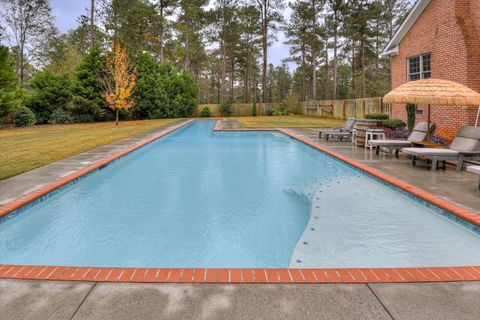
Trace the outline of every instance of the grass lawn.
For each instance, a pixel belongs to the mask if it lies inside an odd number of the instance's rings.
[[[343,126],[344,120],[329,119],[323,118],[313,117],[298,115],[291,115],[289,116],[269,116],[247,117],[234,117],[246,128],[274,128],[278,127],[289,128],[295,128],[293,127],[301,128],[310,127],[315,128],[330,127],[334,127]]]
[[[175,121],[175,119],[163,119],[161,120],[129,121],[121,122],[117,128],[113,122],[84,124],[35,126],[26,128],[0,129],[0,180],[16,175],[76,154],[125,138],[146,132]]]

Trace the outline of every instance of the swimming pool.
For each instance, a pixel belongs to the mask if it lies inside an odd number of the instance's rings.
[[[480,264],[480,234],[440,214],[437,209],[425,206],[414,198],[383,184],[345,164],[278,132],[213,132],[213,121],[196,121],[55,192],[38,203],[0,219],[0,264],[20,264],[78,266],[201,268],[243,268],[408,267],[466,265]]]

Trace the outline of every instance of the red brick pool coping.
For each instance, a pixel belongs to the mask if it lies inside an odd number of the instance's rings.
[[[119,282],[166,283],[302,283],[364,283],[425,282],[480,281],[480,266],[405,268],[346,268],[312,269],[285,268],[281,269],[249,268],[140,268],[80,267],[52,266],[6,265],[0,264],[0,278],[11,279],[51,280],[74,281]],[[217,120],[214,131],[278,131],[330,155],[439,207],[475,225],[480,227],[480,217],[447,201],[434,196],[420,189],[330,150],[319,146],[301,137],[283,129],[221,129]],[[5,215],[45,195],[50,192],[71,182],[147,144],[194,121],[189,120],[166,130],[127,149],[115,154],[59,180],[52,184],[41,188],[29,194],[0,207],[0,218]]]
[[[439,282],[476,281],[480,280],[480,267],[449,267],[419,268],[351,268],[319,269],[300,269],[286,268],[280,269],[248,268],[244,269],[234,268],[207,269],[203,268],[114,268],[42,266],[0,265],[0,278],[13,279],[80,281],[111,282],[175,283],[309,283],[376,283]]]

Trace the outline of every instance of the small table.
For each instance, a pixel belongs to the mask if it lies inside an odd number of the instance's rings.
[[[386,139],[386,135],[384,130],[382,129],[366,129],[365,146],[365,148],[370,148],[371,151],[373,147],[373,146],[368,144],[368,141],[371,140],[377,140],[379,139],[384,140]]]
[[[441,148],[446,147],[446,145],[440,144],[430,141],[418,141],[416,142],[412,142],[412,146],[415,147],[436,148]]]

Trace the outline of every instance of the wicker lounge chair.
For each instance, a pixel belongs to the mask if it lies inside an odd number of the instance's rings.
[[[464,160],[472,159],[480,154],[480,127],[469,126],[465,126],[461,128],[456,137],[448,148],[403,148],[402,151],[412,156],[411,164],[415,165],[417,159],[423,157],[431,160],[432,162],[431,170],[434,171],[437,169],[437,165],[439,161],[455,160],[457,161],[457,170],[458,172],[462,170]]]
[[[380,148],[382,147],[387,149],[388,154],[388,158],[391,158],[394,149],[397,156],[399,150],[406,147],[410,147],[412,142],[416,142],[425,141],[427,138],[428,123],[424,122],[419,122],[414,128],[412,132],[406,140],[369,140],[368,144],[374,147],[376,151],[376,154],[379,154]],[[430,133],[432,136],[435,130],[435,126],[433,123],[430,128]]]
[[[327,130],[319,130],[319,138],[322,138],[322,134],[328,140],[332,137],[336,137],[341,139],[345,138],[349,139],[352,135],[352,131],[355,124],[356,120],[355,118],[348,118],[345,122],[343,126],[340,128],[335,128]]]

